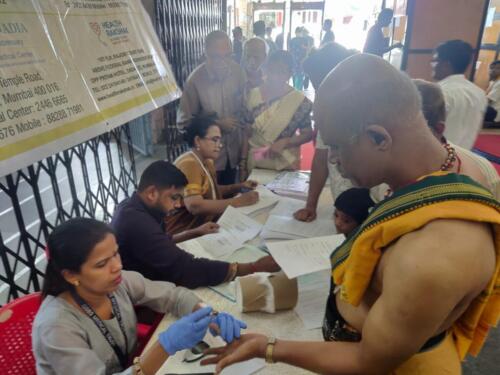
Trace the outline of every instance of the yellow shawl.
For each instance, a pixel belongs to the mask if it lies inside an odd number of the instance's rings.
[[[341,285],[341,298],[356,307],[360,302],[369,284],[373,273],[385,247],[402,236],[423,227],[432,220],[441,219],[455,219],[491,223],[494,229],[494,237],[496,252],[496,266],[494,274],[487,287],[471,304],[466,311],[456,322],[453,327],[454,338],[460,358],[463,359],[467,353],[477,355],[482,347],[490,327],[497,324],[500,313],[500,205],[487,190],[466,176],[440,172],[423,178],[417,182],[398,191],[391,197],[378,204],[360,228],[331,254],[332,274],[335,285]]]

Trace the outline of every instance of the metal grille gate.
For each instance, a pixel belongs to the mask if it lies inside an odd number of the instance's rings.
[[[44,248],[47,236],[55,226],[72,217],[81,216],[93,217],[103,220],[109,220],[116,204],[135,189],[137,178],[129,125],[125,125],[89,141],[59,153],[12,174],[0,178],[0,305],[20,296],[40,289],[45,265]],[[182,85],[189,74],[198,64],[203,54],[203,39],[208,32],[221,28],[224,14],[224,0],[155,0],[155,12],[157,33],[172,65],[178,83]],[[175,126],[175,113],[178,103],[174,102],[164,106],[165,136],[168,160],[172,160],[185,150]]]
[[[126,197],[134,190],[136,181],[134,155],[131,145],[129,127],[127,125],[57,154],[7,176],[0,178],[0,240],[0,281],[0,305],[11,299],[40,289],[41,285],[41,277],[46,264],[43,250],[48,235],[54,227],[72,217],[83,216],[107,220],[111,217],[115,204]]]

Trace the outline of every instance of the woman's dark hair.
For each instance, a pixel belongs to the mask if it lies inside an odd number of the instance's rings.
[[[47,252],[48,260],[42,290],[42,299],[49,295],[57,296],[61,293],[72,289],[74,287],[66,281],[62,275],[62,270],[68,270],[74,272],[80,272],[81,266],[85,263],[94,247],[105,238],[107,234],[113,233],[112,229],[106,224],[98,220],[87,218],[75,218],[64,223],[55,228],[53,232],[49,235],[47,245]]]
[[[211,126],[219,126],[216,124],[217,116],[213,113],[196,116],[191,120],[185,130],[184,139],[190,147],[194,147],[194,141],[197,136],[201,138],[205,137],[208,131]]]
[[[266,66],[269,66],[273,64],[281,64],[285,66],[289,69],[291,73],[293,69],[293,58],[290,52],[282,50],[278,50],[273,52],[268,56],[266,63]]]

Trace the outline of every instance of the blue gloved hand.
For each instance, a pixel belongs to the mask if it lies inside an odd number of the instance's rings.
[[[181,318],[168,327],[166,331],[160,333],[159,338],[160,344],[169,355],[172,356],[178,351],[191,348],[201,341],[205,335],[211,320],[210,314],[212,310],[212,307],[205,307]]]
[[[234,340],[240,338],[240,333],[241,329],[247,328],[247,324],[244,322],[237,319],[228,313],[221,312],[212,317],[212,323],[215,323],[219,327],[219,332],[217,332],[210,326],[210,331],[214,336],[219,335],[228,343],[230,343]]]

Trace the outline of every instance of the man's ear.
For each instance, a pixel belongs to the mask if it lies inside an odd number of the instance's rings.
[[[143,192],[143,196],[145,196],[148,200],[148,201],[152,202],[156,200],[158,195],[158,190],[155,185],[151,185],[145,188]]]
[[[392,145],[392,137],[387,130],[383,127],[379,125],[370,125],[365,128],[365,132],[376,147],[381,151],[385,151],[389,149]]]

